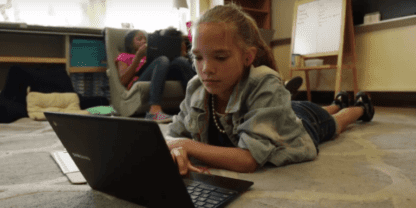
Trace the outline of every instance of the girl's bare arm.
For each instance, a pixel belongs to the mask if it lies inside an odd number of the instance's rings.
[[[121,72],[120,76],[120,80],[123,86],[127,86],[133,78],[136,73],[136,69],[141,61],[145,55],[145,51],[147,50],[147,44],[144,44],[137,52],[134,58],[133,59],[132,63],[129,67],[126,63],[119,61],[118,61],[117,65],[120,72]]]

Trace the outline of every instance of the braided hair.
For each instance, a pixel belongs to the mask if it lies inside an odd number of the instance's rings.
[[[273,70],[278,71],[275,59],[271,49],[265,42],[261,37],[260,31],[254,19],[246,13],[238,6],[235,4],[231,3],[223,6],[217,6],[209,10],[200,17],[196,23],[194,29],[203,23],[215,22],[216,23],[228,23],[234,31],[234,34],[237,39],[237,42],[241,49],[245,50],[250,47],[257,47],[257,53],[255,58],[253,62],[253,66],[257,67],[263,65],[267,66]]]

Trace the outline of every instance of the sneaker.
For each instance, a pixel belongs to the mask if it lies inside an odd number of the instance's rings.
[[[334,102],[333,100],[333,104],[337,105],[342,109],[349,107],[350,99],[349,94],[345,91],[340,91],[335,97]]]
[[[365,122],[368,122],[372,120],[375,113],[374,107],[372,103],[371,99],[366,93],[361,91],[362,92],[357,93],[355,102],[354,106],[362,106],[364,109],[364,114],[357,120],[361,120]]]
[[[172,120],[173,116],[166,114],[163,112],[161,111],[156,114],[151,114],[150,112],[146,112],[145,119],[150,120],[157,121],[155,122],[162,123],[167,123],[172,122]]]
[[[292,97],[292,101],[295,98],[298,92],[298,89],[302,86],[303,82],[303,80],[300,76],[296,76],[285,83],[285,87],[290,93]]]

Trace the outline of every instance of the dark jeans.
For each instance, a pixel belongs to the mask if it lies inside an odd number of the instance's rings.
[[[28,86],[32,85],[33,81],[32,74],[36,71],[17,66],[12,66],[9,71],[7,75],[6,83],[3,89],[0,94],[0,123],[9,123],[23,117],[28,117],[27,110],[26,98],[27,90]]]
[[[196,75],[195,71],[192,68],[192,64],[184,57],[178,57],[172,61],[169,67],[169,70],[168,79],[179,80],[181,81],[182,86],[185,91],[186,89],[187,83]]]
[[[307,131],[313,140],[315,145],[318,151],[318,144],[328,141],[334,138],[336,134],[337,125],[335,120],[333,116],[329,114],[326,110],[319,106],[311,102],[307,101],[292,101],[292,107],[297,117],[301,119],[304,126]]]
[[[22,117],[27,117],[27,102],[26,104],[27,89],[30,85],[30,90],[33,91],[45,93],[58,92],[74,92],[72,83],[64,67],[59,65],[52,65],[45,68],[29,68],[18,65],[14,65],[9,69],[4,88],[0,94],[0,123],[10,123]]]
[[[180,80],[183,87],[185,89],[188,82],[196,73],[192,70],[192,65],[187,59],[183,57],[179,57],[175,59],[170,63],[169,59],[165,56],[161,56],[152,61],[152,63],[147,67],[146,67],[139,77],[138,81],[151,81],[150,87],[149,102],[150,105],[160,105],[161,101],[166,79],[167,80]]]

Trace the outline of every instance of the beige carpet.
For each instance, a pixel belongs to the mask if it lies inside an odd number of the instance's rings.
[[[378,107],[373,122],[367,123],[358,123],[350,126],[349,130],[341,135],[335,140],[323,144],[320,148],[320,154],[315,161],[277,168],[273,167],[265,167],[252,174],[242,174],[221,170],[211,170],[213,174],[250,180],[254,182],[253,188],[227,207],[359,207],[396,208],[403,207],[412,208],[416,207],[416,175],[415,171],[416,151],[416,109],[384,108]],[[24,118],[10,124],[0,124],[0,207],[141,207],[136,205],[93,190],[87,185],[71,185],[49,154],[53,150],[63,149],[62,145],[47,122],[37,122]],[[162,130],[166,130],[166,126],[162,126]]]

